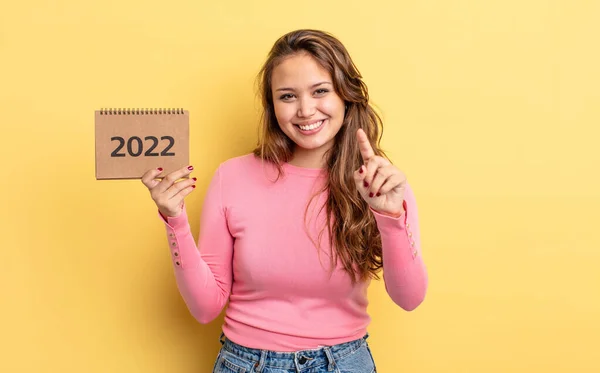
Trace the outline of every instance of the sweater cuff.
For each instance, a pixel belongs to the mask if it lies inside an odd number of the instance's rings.
[[[369,206],[369,208],[373,213],[377,223],[380,230],[386,230],[391,229],[393,233],[393,231],[399,229],[397,228],[405,229],[407,225],[407,217],[408,213],[407,204],[404,200],[403,203],[404,213],[398,217],[393,217],[379,212],[375,210]]]
[[[199,260],[198,253],[195,249],[196,247],[193,243],[193,237],[190,228],[187,214],[185,206],[182,211],[177,217],[165,217],[158,211],[159,218],[164,222],[168,237],[168,243],[171,254],[171,258],[175,267],[180,269],[193,268],[197,267]]]
[[[174,217],[167,217],[158,211],[157,212],[160,218],[166,226],[167,230],[171,233],[179,235],[187,233],[189,230],[188,218],[186,208],[184,204],[182,211],[178,216]]]
[[[385,247],[395,247],[403,253],[411,256],[414,260],[418,255],[418,250],[416,246],[415,238],[411,230],[411,227],[408,222],[408,215],[410,212],[407,207],[406,201],[403,201],[404,213],[397,218],[382,214],[375,210],[371,209],[373,213]]]

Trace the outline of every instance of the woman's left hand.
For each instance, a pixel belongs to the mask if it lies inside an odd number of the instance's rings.
[[[359,129],[356,134],[364,165],[354,172],[354,177],[357,189],[362,196],[372,209],[380,213],[394,217],[399,217],[405,212],[403,206],[406,183],[406,175],[386,159],[375,155],[367,136],[363,130]]]

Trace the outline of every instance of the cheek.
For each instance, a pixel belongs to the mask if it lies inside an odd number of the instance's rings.
[[[323,100],[320,105],[321,111],[331,116],[339,116],[344,114],[344,104],[342,100],[336,97],[336,98],[332,97],[331,99]]]
[[[294,111],[292,105],[287,104],[275,103],[274,106],[275,115],[277,119],[280,124],[286,124],[286,123],[291,121],[291,120],[294,116]]]

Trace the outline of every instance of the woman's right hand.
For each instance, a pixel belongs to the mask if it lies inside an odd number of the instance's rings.
[[[196,178],[188,178],[180,181],[176,181],[190,174],[193,169],[192,165],[175,171],[162,178],[162,180],[156,178],[162,173],[162,168],[155,169],[147,171],[141,178],[142,182],[148,189],[161,214],[165,217],[176,217],[181,213],[184,205],[184,198],[194,190],[195,186]]]

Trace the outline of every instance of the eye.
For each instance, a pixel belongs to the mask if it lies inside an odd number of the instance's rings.
[[[281,95],[279,98],[284,101],[288,101],[292,99],[293,97],[293,95],[289,93],[288,93]]]
[[[319,95],[323,95],[327,93],[328,91],[329,93],[329,90],[324,88],[320,88],[315,91],[315,94]]]

